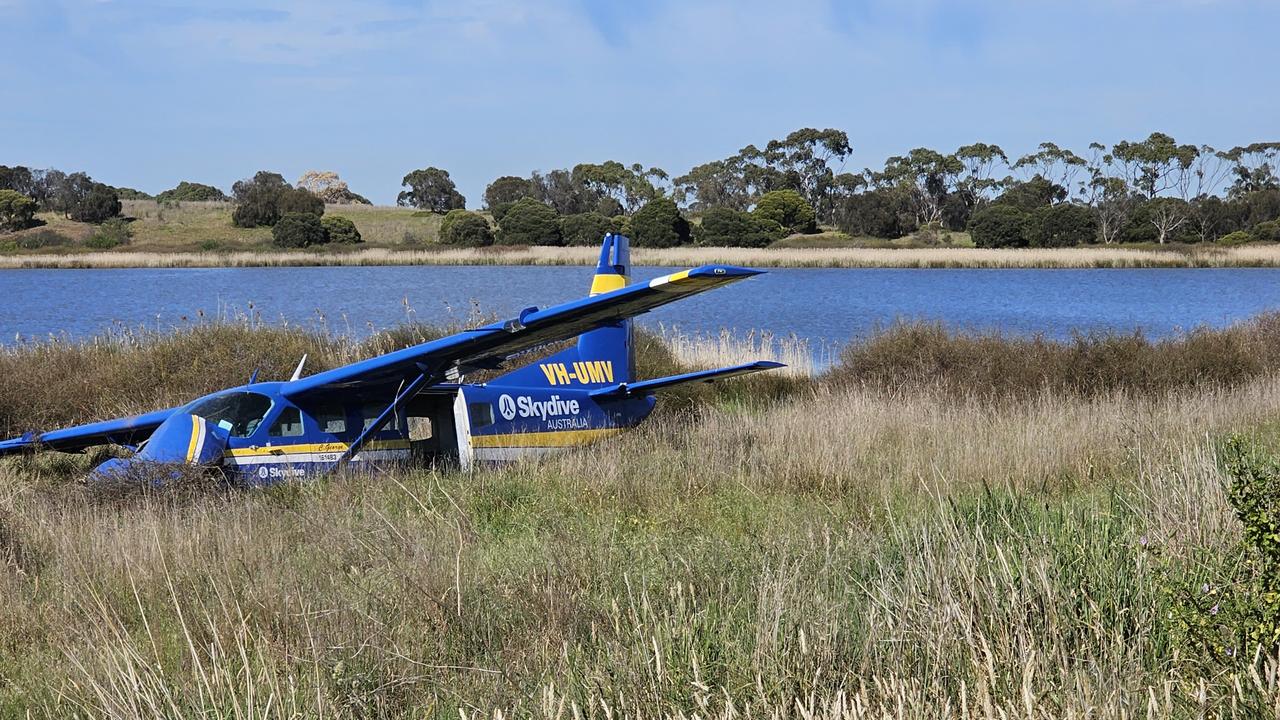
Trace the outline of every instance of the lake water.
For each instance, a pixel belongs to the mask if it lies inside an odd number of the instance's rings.
[[[717,332],[723,328],[799,335],[819,347],[832,347],[898,319],[930,319],[961,329],[997,329],[1012,334],[1065,338],[1075,331],[1140,329],[1156,338],[1201,325],[1222,326],[1280,306],[1280,269],[988,270],[843,269],[777,269],[756,278],[661,308],[639,320],[644,325],[678,326],[682,332]],[[0,344],[61,334],[80,339],[124,326],[169,329],[206,317],[251,313],[263,319],[360,335],[411,319],[434,323],[464,322],[475,307],[487,315],[511,316],[528,305],[546,306],[585,295],[593,271],[584,267],[327,267],[313,268],[112,269],[96,270],[0,270]],[[646,280],[674,269],[646,267],[634,269],[635,280]]]

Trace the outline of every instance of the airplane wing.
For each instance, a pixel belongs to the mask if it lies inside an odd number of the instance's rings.
[[[28,433],[19,437],[0,441],[0,456],[41,448],[53,449],[66,452],[76,452],[92,446],[113,443],[124,445],[134,445],[145,439],[177,409],[167,409],[136,416],[99,422],[42,433]]]
[[[707,382],[754,373],[786,366],[782,363],[771,361],[756,361],[739,365],[715,369],[704,370],[631,383],[622,383],[595,390],[589,394],[594,398],[615,398],[648,394],[666,388],[688,383]]]
[[[630,285],[614,291],[572,301],[544,309],[528,308],[516,318],[491,324],[286,383],[280,390],[290,398],[302,397],[322,390],[344,387],[372,387],[401,384],[423,373],[437,373],[455,366],[463,368],[493,368],[512,355],[543,344],[563,340],[614,322],[639,315],[671,302],[759,274],[763,271],[725,265],[706,265],[657,278],[645,283]]]

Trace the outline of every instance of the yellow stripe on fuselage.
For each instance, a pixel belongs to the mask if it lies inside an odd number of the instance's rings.
[[[284,454],[345,452],[348,448],[348,444],[339,442],[332,443],[321,443],[263,446],[252,448],[229,449],[224,452],[225,456],[234,457],[257,457]],[[372,450],[393,449],[407,449],[411,446],[409,440],[388,440],[372,441],[365,444],[364,449]]]
[[[567,447],[586,444],[622,432],[623,428],[601,428],[593,429],[504,434],[498,435],[473,435],[471,445],[475,448],[504,448]]]
[[[609,292],[620,289],[626,286],[628,279],[626,276],[615,274],[596,274],[593,279],[589,295],[593,296]]]
[[[191,435],[188,450],[186,456],[186,462],[190,464],[194,462],[197,448],[200,437],[201,425],[199,417],[191,415]]]

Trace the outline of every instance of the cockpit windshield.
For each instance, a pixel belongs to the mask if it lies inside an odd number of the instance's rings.
[[[253,434],[271,409],[272,402],[268,396],[253,392],[241,391],[222,393],[198,401],[188,409],[191,414],[197,415],[227,431],[232,437],[246,437]]]

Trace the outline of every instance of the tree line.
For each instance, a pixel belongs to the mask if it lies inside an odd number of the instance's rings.
[[[1179,142],[1164,132],[1108,145],[1093,142],[1081,154],[1047,141],[1028,154],[1011,158],[998,144],[974,143],[946,152],[921,147],[887,159],[879,169],[845,170],[853,151],[845,131],[805,128],[759,147],[751,144],[730,157],[702,164],[675,178],[660,168],[609,162],[494,179],[485,189],[483,203],[498,227],[488,234],[473,217],[460,226],[468,233],[443,236],[447,242],[578,243],[607,230],[628,232],[640,246],[700,242],[711,245],[765,246],[787,234],[815,232],[820,224],[852,235],[891,239],[912,235],[922,242],[942,242],[950,231],[969,231],[976,245],[987,247],[1053,247],[1088,244],[1280,241],[1280,142],[1259,142],[1223,150]],[[399,202],[439,212],[459,213],[466,204],[443,169],[429,168],[406,175]],[[690,224],[684,214],[701,217],[701,224]]]
[[[593,244],[606,232],[627,232],[638,246],[667,246],[694,243],[764,247],[787,235],[833,227],[851,235],[893,239],[913,234],[921,242],[945,242],[949,231],[968,231],[979,247],[1006,247],[1128,243],[1280,241],[1280,142],[1261,142],[1220,150],[1209,146],[1181,143],[1163,132],[1112,144],[1092,143],[1080,153],[1045,141],[1030,153],[1012,158],[998,145],[974,142],[948,153],[923,147],[886,159],[879,169],[846,170],[854,151],[844,130],[805,128],[673,177],[662,168],[608,161],[497,178],[486,186],[481,204],[489,216],[471,212],[447,171],[431,166],[404,175],[396,203],[443,215],[441,240],[461,244]],[[235,184],[229,197],[216,187],[185,181],[153,198],[159,201],[229,200],[234,203],[233,221],[237,226],[276,225],[287,215],[311,215],[311,219],[292,218],[287,227],[307,226],[305,234],[291,230],[279,245],[307,245],[325,241],[316,229],[326,204],[369,203],[330,171],[308,171],[292,186],[278,174],[265,171]],[[96,223],[119,214],[119,199],[150,198],[142,192],[95,183],[86,174],[0,166],[0,227],[12,229],[29,223],[36,210],[64,212],[68,217]]]

